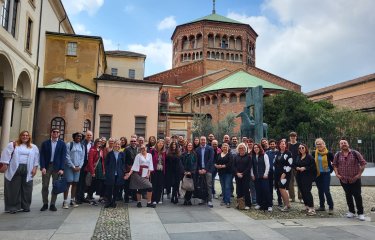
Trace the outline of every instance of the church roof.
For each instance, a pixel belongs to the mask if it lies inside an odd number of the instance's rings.
[[[82,86],[71,81],[67,79],[60,82],[59,82],[41,87],[44,89],[50,89],[61,90],[65,90],[79,92],[87,93],[91,94],[96,95],[94,92]]]
[[[187,23],[192,23],[200,21],[205,21],[203,20],[210,21],[223,22],[239,24],[244,24],[244,23],[231,19],[215,13],[199,18]]]
[[[238,70],[240,71],[235,72],[224,77],[211,84],[208,86],[202,88],[195,92],[194,94],[198,94],[206,92],[215,91],[226,89],[236,89],[256,87],[260,85],[265,89],[288,90],[285,88],[270,82],[264,80],[254,76],[242,70]]]

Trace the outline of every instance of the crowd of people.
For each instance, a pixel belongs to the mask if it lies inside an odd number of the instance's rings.
[[[297,135],[294,131],[289,134],[289,139],[274,140],[263,138],[259,144],[252,139],[244,137],[239,140],[236,136],[225,135],[220,143],[213,135],[195,137],[191,143],[182,136],[165,137],[161,139],[151,136],[145,145],[145,138],[132,135],[128,143],[127,137],[115,138],[98,138],[94,140],[91,130],[84,134],[77,132],[72,135],[73,141],[66,143],[60,139],[60,132],[57,128],[51,130],[50,138],[43,142],[39,149],[33,144],[29,131],[22,131],[16,141],[12,142],[2,151],[0,171],[5,173],[4,193],[5,199],[5,211],[13,214],[19,211],[29,212],[32,198],[33,179],[39,167],[42,174],[42,195],[43,203],[41,211],[57,211],[56,204],[57,195],[52,192],[49,200],[50,180],[56,181],[60,176],[64,176],[69,186],[63,194],[63,209],[73,208],[85,203],[93,205],[104,204],[104,208],[116,208],[116,201],[134,202],[138,207],[142,207],[142,198],[146,199],[147,207],[154,208],[166,199],[175,204],[182,200],[184,205],[193,205],[192,198],[199,198],[199,204],[205,204],[212,209],[214,198],[222,198],[221,205],[230,208],[232,202],[235,198],[237,208],[246,210],[252,208],[272,212],[274,208],[274,192],[276,192],[277,206],[280,211],[287,212],[292,208],[290,202],[296,201],[296,194],[299,201],[305,205],[306,215],[313,216],[318,211],[327,211],[332,215],[334,211],[334,204],[330,191],[331,174],[334,170],[344,190],[349,211],[346,216],[352,219],[357,213],[359,220],[365,220],[361,192],[361,175],[364,170],[366,162],[358,151],[349,148],[347,139],[340,139],[340,151],[334,154],[328,150],[322,137],[315,140],[314,152],[305,144],[297,141]],[[315,182],[319,193],[319,206],[315,205],[312,193],[313,182]],[[215,180],[218,174],[221,187],[221,195],[215,193]],[[298,192],[294,193],[296,180]]]

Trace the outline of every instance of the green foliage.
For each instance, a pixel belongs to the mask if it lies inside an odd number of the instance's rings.
[[[227,134],[230,136],[233,136],[234,134],[234,129],[236,126],[235,117],[236,119],[236,114],[232,113],[230,113],[226,115],[225,118],[216,125],[214,127],[214,134],[216,139],[223,139],[224,135]]]
[[[194,137],[207,136],[211,133],[213,132],[213,127],[211,119],[209,118],[205,115],[199,115],[197,114],[193,116],[193,122],[192,129],[193,135]]]
[[[207,136],[211,133],[213,133],[214,134],[216,139],[222,139],[225,134],[231,135],[230,136],[234,135],[234,129],[236,126],[235,120],[236,116],[236,114],[232,113],[227,114],[224,119],[217,124],[213,125],[211,119],[206,117],[205,115],[194,115],[193,120],[193,137]]]
[[[325,101],[313,102],[307,99],[305,95],[298,93],[288,91],[277,95],[268,97],[264,99],[264,122],[269,123],[269,136],[278,139],[287,137],[290,131],[296,131],[301,136],[308,136],[315,137],[319,136],[330,137],[349,136],[358,136],[365,137],[374,134],[375,116],[345,109],[336,108],[332,103]]]

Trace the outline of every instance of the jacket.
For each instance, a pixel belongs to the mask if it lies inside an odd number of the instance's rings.
[[[66,159],[67,155],[67,151],[65,143],[62,140],[58,139],[53,159],[53,167],[54,171],[64,170],[64,166]],[[47,169],[50,162],[52,151],[51,139],[48,139],[42,143],[40,150],[40,169],[46,168]]]
[[[123,152],[119,152],[118,157],[116,162],[116,160],[114,151],[109,151],[105,159],[105,167],[106,171],[105,178],[105,185],[122,185],[126,182],[124,180],[125,170],[125,155]],[[117,181],[115,177],[117,172]]]
[[[202,166],[202,154],[201,152],[202,146],[200,146],[195,150],[197,157],[197,166],[198,170],[200,170],[205,169],[207,172],[212,173],[214,165],[214,151],[212,147],[208,145],[205,146],[204,157],[204,169]]]

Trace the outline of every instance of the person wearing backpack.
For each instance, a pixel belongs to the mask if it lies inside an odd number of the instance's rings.
[[[345,139],[341,139],[339,143],[341,151],[336,153],[332,164],[336,175],[339,179],[344,191],[345,191],[346,199],[349,211],[346,215],[347,218],[353,218],[355,215],[355,209],[353,199],[354,198],[357,210],[358,218],[359,220],[364,221],[365,219],[363,207],[363,202],[361,194],[361,176],[367,164],[363,157],[359,152],[349,148],[349,142]]]
[[[71,185],[71,197],[70,206],[75,207],[79,207],[75,200],[76,191],[78,182],[79,182],[80,170],[83,166],[85,154],[85,147],[81,142],[82,138],[82,134],[78,132],[72,134],[73,141],[66,144],[67,150],[64,172],[68,185],[68,186],[64,194],[63,208],[68,210],[69,206],[67,200],[69,189]]]

